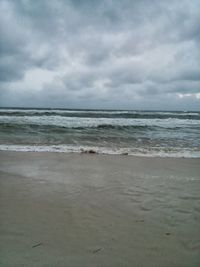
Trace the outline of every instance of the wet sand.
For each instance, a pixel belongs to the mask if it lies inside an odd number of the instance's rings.
[[[82,154],[41,153],[21,152],[0,152],[0,266],[7,267],[63,266],[90,267],[96,266],[105,267],[122,267],[126,266],[143,267],[200,267],[200,159],[143,158],[128,156],[92,155]]]

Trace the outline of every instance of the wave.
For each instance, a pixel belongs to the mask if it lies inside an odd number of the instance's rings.
[[[94,111],[88,110],[28,110],[24,109],[18,110],[13,109],[9,110],[3,109],[2,111],[0,108],[0,116],[16,116],[20,117],[27,116],[33,117],[36,116],[57,116],[66,117],[76,118],[74,117],[81,118],[116,118],[149,119],[167,119],[171,118],[184,119],[189,119],[200,120],[200,113],[198,112],[163,112],[154,111],[156,112],[144,111],[108,111],[92,110]]]
[[[121,127],[159,127],[168,129],[173,128],[179,127],[186,128],[190,127],[191,128],[200,126],[199,122],[198,120],[186,119],[169,118],[164,120],[162,119],[145,119],[111,118],[81,118],[75,117],[49,116],[25,116],[21,117],[15,116],[0,116],[0,125],[11,124],[16,125],[27,125],[28,128],[31,125],[49,126],[71,128],[76,128],[81,127],[85,128],[89,127],[110,128],[114,128],[118,129]]]
[[[184,158],[200,158],[200,151],[195,151],[187,149],[183,150],[178,150],[176,151],[173,147],[171,151],[166,151],[162,148],[151,149],[141,148],[130,149],[124,148],[115,148],[101,147],[89,146],[55,145],[44,145],[40,146],[32,145],[0,145],[0,151],[7,151],[30,152],[46,152],[69,153],[73,153],[96,154],[120,155],[126,156],[125,155],[135,156],[148,157],[161,157]]]
[[[181,130],[186,127],[182,126],[178,126],[174,125],[175,126],[168,127],[164,125],[163,126],[153,125],[123,125],[105,124],[78,126],[72,126],[66,125],[66,126],[38,124],[33,124],[7,123],[0,123],[0,131],[3,132],[15,132],[20,131],[24,132],[39,131],[43,131],[51,133],[64,133],[68,131],[83,131],[87,132],[96,131],[115,131],[119,132],[120,131],[128,131],[132,132],[141,131],[163,131],[167,129],[169,131],[177,131]],[[194,125],[192,129],[197,131],[200,130],[200,125]]]

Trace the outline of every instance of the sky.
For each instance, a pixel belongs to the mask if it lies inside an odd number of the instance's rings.
[[[81,0],[0,0],[0,107],[34,107],[128,109],[191,110],[200,110],[200,0]]]

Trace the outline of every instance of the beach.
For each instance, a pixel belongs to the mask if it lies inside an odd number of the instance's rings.
[[[81,266],[98,266],[109,267],[113,266],[164,267],[196,267],[200,266],[200,159],[144,157],[140,157],[121,155],[103,155],[79,153],[18,152],[0,151],[0,266],[6,267],[37,266]]]

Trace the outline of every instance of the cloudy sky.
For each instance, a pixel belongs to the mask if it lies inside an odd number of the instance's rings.
[[[151,109],[200,110],[200,0],[83,0],[0,0],[0,106],[51,107],[78,108]]]

